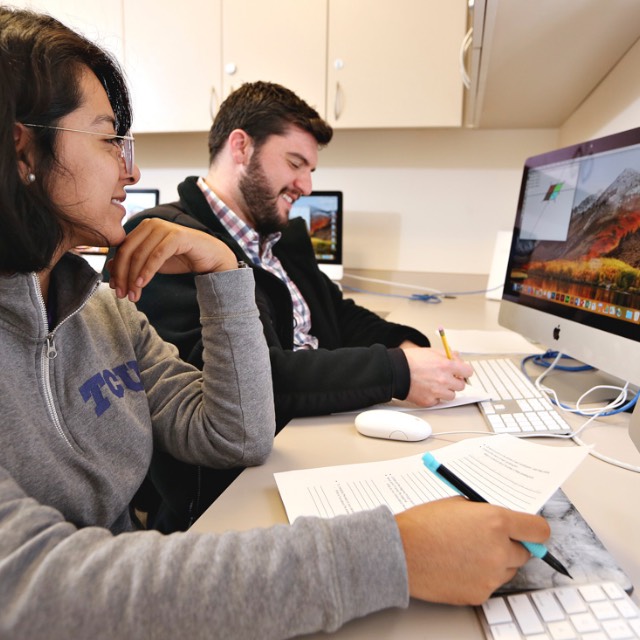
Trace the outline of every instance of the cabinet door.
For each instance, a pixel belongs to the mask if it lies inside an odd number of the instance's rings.
[[[191,0],[185,5],[176,4],[173,0],[124,0],[125,64],[134,104],[134,132],[175,132],[208,131],[220,100],[221,38],[221,0]]]
[[[467,4],[465,0],[336,0],[329,0],[327,115],[331,124],[339,128],[398,127],[460,127],[462,120],[463,87],[459,67],[460,47],[465,33]]]
[[[49,14],[107,50],[116,57],[121,65],[123,62],[122,5],[121,0],[102,0],[98,2],[89,2],[85,0],[12,0],[9,4],[21,8],[25,8]]]
[[[279,83],[294,91],[323,115],[325,111],[327,0],[223,0],[223,88],[225,96],[245,82],[262,80]]]

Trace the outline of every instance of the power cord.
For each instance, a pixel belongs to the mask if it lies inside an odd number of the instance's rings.
[[[424,291],[429,293],[415,293],[408,295],[383,293],[367,290],[342,283],[343,289],[361,293],[391,297],[395,297],[413,300],[424,301],[430,303],[440,303],[443,299],[452,298],[464,295],[476,295],[488,293],[502,288],[503,284],[487,289],[465,291],[453,292],[446,292],[428,287],[423,286],[367,277],[348,273],[344,273],[343,277],[368,282],[388,285],[396,287]]]
[[[541,384],[544,377],[554,369],[563,356],[561,352],[552,352],[552,355],[544,354],[543,359],[547,368],[534,382],[535,386],[549,397],[551,401],[564,411],[589,417],[577,430],[565,435],[557,434],[544,434],[544,437],[550,437],[562,439],[571,439],[580,446],[589,447],[589,455],[604,462],[640,474],[640,467],[628,463],[597,452],[593,448],[578,437],[581,432],[597,418],[614,415],[634,407],[638,400],[640,392],[637,393],[627,402],[629,382],[622,387],[607,385],[597,385],[586,391],[576,402],[575,408],[568,407],[560,402],[555,391]],[[615,399],[603,407],[597,408],[580,408],[580,405],[589,394],[598,389],[613,389],[619,392]],[[555,358],[551,364],[545,362],[544,356]],[[525,362],[533,358],[533,356],[529,356],[522,361],[523,371]],[[564,369],[568,371],[583,370],[582,367]],[[531,436],[525,435],[518,437],[531,437],[540,436],[540,434],[531,434]]]

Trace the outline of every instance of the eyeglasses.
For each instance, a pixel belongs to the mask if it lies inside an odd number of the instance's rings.
[[[122,136],[90,131],[54,126],[36,124],[22,123],[25,127],[31,127],[82,133],[106,137],[110,140],[114,140],[120,149],[120,154],[124,162],[126,172],[131,175],[134,169],[134,137],[130,135],[126,135]]]

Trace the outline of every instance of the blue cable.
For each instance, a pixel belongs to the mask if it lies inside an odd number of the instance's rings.
[[[364,289],[343,284],[342,289],[355,292],[381,296],[423,301],[430,303],[441,303],[443,294],[418,294],[418,293],[409,295],[385,293],[371,291]]]
[[[534,364],[547,368],[552,365],[546,359],[553,359],[557,357],[558,353],[557,351],[548,350],[543,354],[535,354],[527,357],[523,360],[522,367],[527,360],[533,360]],[[566,366],[556,365],[555,369],[562,371],[576,372],[579,371],[587,371],[595,368],[586,364],[581,364],[574,366]],[[562,354],[561,359],[574,360],[569,355]]]

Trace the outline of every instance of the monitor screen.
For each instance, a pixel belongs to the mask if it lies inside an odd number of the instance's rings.
[[[127,213],[122,222],[124,224],[134,215],[144,210],[155,207],[159,204],[159,189],[150,189],[134,188],[124,187],[127,195],[124,204]]]
[[[294,204],[290,212],[290,218],[301,217],[305,219],[317,261],[321,269],[334,280],[340,280],[343,274],[342,261],[342,228],[343,200],[341,191],[314,191],[310,194],[301,196]]]
[[[543,344],[634,384],[640,384],[640,128],[564,148],[526,159],[500,310],[501,324]]]

